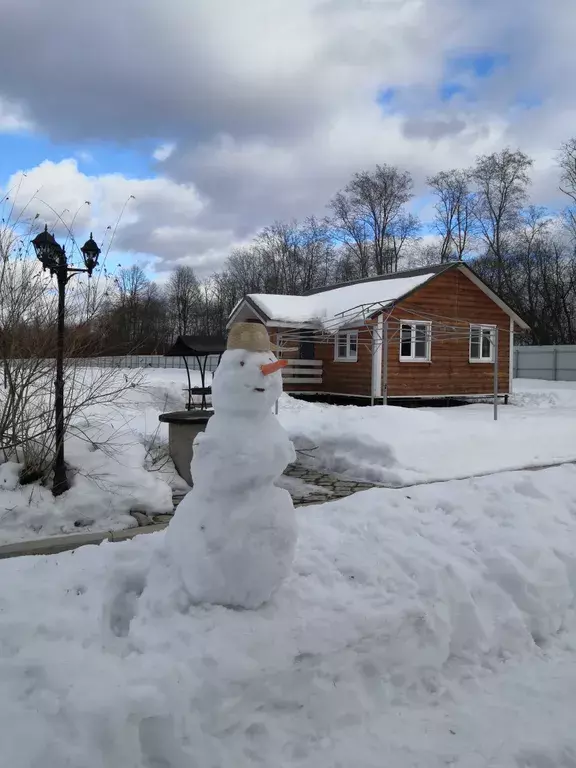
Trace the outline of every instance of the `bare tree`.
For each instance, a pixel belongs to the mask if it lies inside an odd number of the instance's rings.
[[[321,222],[314,217],[310,217],[301,224],[294,220],[288,223],[276,222],[259,233],[255,239],[252,255],[253,263],[257,264],[263,288],[266,292],[292,294],[297,294],[325,284],[331,274],[334,258],[334,250],[327,222]]]
[[[419,240],[418,234],[420,229],[421,223],[418,217],[409,213],[402,213],[393,224],[390,231],[389,246],[391,253],[389,257],[393,259],[393,271],[398,271],[400,258],[406,250],[405,246],[410,242],[415,248]]]
[[[228,270],[224,268],[222,272],[216,273],[203,285],[204,299],[204,321],[203,332],[210,334],[223,333],[230,315],[239,300],[245,295],[234,278]]]
[[[264,292],[264,278],[260,256],[257,251],[253,246],[235,249],[227,260],[225,270],[229,282],[234,284],[241,295],[252,293]]]
[[[254,251],[259,264],[264,290],[269,293],[282,293],[293,294],[298,292],[300,279],[300,234],[297,221],[292,221],[288,223],[276,221],[257,235],[254,244]]]
[[[494,287],[500,282],[501,295],[530,325],[531,342],[538,344],[574,343],[576,339],[576,264],[563,232],[558,226],[557,222],[546,209],[532,206],[523,212],[521,222],[510,239],[507,257],[500,268],[489,253],[476,260],[475,267],[486,281]]]
[[[315,288],[324,286],[330,283],[333,278],[336,256],[328,223],[311,216],[304,221],[300,231],[300,290],[305,292]]]
[[[462,260],[469,247],[470,236],[474,203],[474,197],[470,189],[470,176],[468,171],[457,169],[442,171],[428,178],[427,182],[436,198],[434,224],[436,230],[442,239],[439,252],[440,261]]]
[[[331,202],[332,220],[335,232],[357,263],[360,277],[368,276],[372,271],[379,275],[394,271],[397,265],[397,256],[392,240],[394,232],[405,213],[404,208],[413,195],[412,190],[413,183],[410,173],[388,165],[378,165],[373,172],[364,171],[355,175],[342,192],[338,193]]]
[[[343,257],[347,264],[349,271],[354,271],[353,277],[365,278],[370,275],[372,248],[369,231],[365,221],[358,216],[358,212],[351,198],[343,192],[338,192],[330,203],[330,207],[332,211],[331,222],[333,226],[335,235],[342,245]]]
[[[169,278],[166,288],[166,297],[168,304],[168,313],[174,324],[176,333],[180,335],[188,335],[198,327],[198,318],[201,314],[203,301],[199,282],[192,267],[187,265],[178,265]]]
[[[46,482],[52,469],[55,449],[54,413],[55,329],[57,309],[53,284],[48,276],[43,274],[37,261],[28,257],[25,239],[15,235],[0,257],[0,460],[14,460],[22,464],[21,483],[40,479]],[[85,350],[85,335],[77,333],[78,327],[73,324],[66,334],[66,378],[65,427],[69,426],[97,403],[117,403],[120,397],[138,378],[138,373],[129,380],[112,369],[86,369],[79,358]],[[81,316],[86,313],[78,306]]]
[[[494,259],[498,271],[497,286],[499,290],[502,286],[501,273],[503,264],[510,247],[512,234],[516,231],[521,221],[521,212],[527,200],[530,181],[529,171],[534,161],[520,150],[512,151],[508,147],[500,152],[478,157],[470,175],[476,187],[476,199],[474,214],[480,236],[486,246],[488,256]]]
[[[110,291],[106,303],[106,309],[100,316],[101,331],[107,352],[123,353],[137,351],[154,352],[163,347],[169,335],[166,304],[164,297],[156,284],[148,279],[143,269],[138,264],[130,267],[120,269],[114,281],[114,289]]]
[[[560,167],[561,174],[560,179],[560,190],[568,197],[569,202],[563,212],[564,220],[571,237],[572,241],[576,243],[576,138],[572,138],[562,144],[558,157],[558,163]]]

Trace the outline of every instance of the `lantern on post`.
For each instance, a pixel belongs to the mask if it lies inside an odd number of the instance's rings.
[[[55,417],[55,451],[53,489],[53,495],[58,496],[70,488],[66,473],[64,450],[65,427],[64,404],[64,351],[65,329],[65,292],[68,281],[74,274],[85,273],[90,277],[97,265],[101,250],[93,239],[92,234],[81,249],[85,268],[73,268],[68,263],[65,250],[48,231],[47,224],[43,232],[37,235],[32,242],[37,257],[45,270],[49,270],[51,275],[56,275],[58,287],[58,304],[56,360],[55,395],[54,407]]]

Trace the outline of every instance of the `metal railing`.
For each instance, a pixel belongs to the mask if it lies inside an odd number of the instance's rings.
[[[123,356],[108,356],[70,359],[68,362],[81,367],[110,368],[108,367],[132,369],[136,368],[175,369],[184,369],[185,365],[182,357],[168,357],[161,355],[125,355]],[[206,371],[213,372],[216,368],[218,364],[219,356],[217,355],[208,356]],[[198,370],[198,363],[194,357],[188,357],[187,359],[190,370]]]

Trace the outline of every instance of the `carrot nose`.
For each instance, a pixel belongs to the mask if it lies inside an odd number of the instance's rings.
[[[288,361],[284,359],[270,363],[261,365],[260,367],[262,372],[265,376],[272,374],[288,365]]]

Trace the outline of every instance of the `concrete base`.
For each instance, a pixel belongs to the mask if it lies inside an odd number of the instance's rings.
[[[169,452],[179,475],[191,486],[192,480],[190,466],[193,454],[193,442],[197,435],[204,430],[213,411],[198,411],[186,411],[166,413],[159,416],[160,421],[169,424]]]

